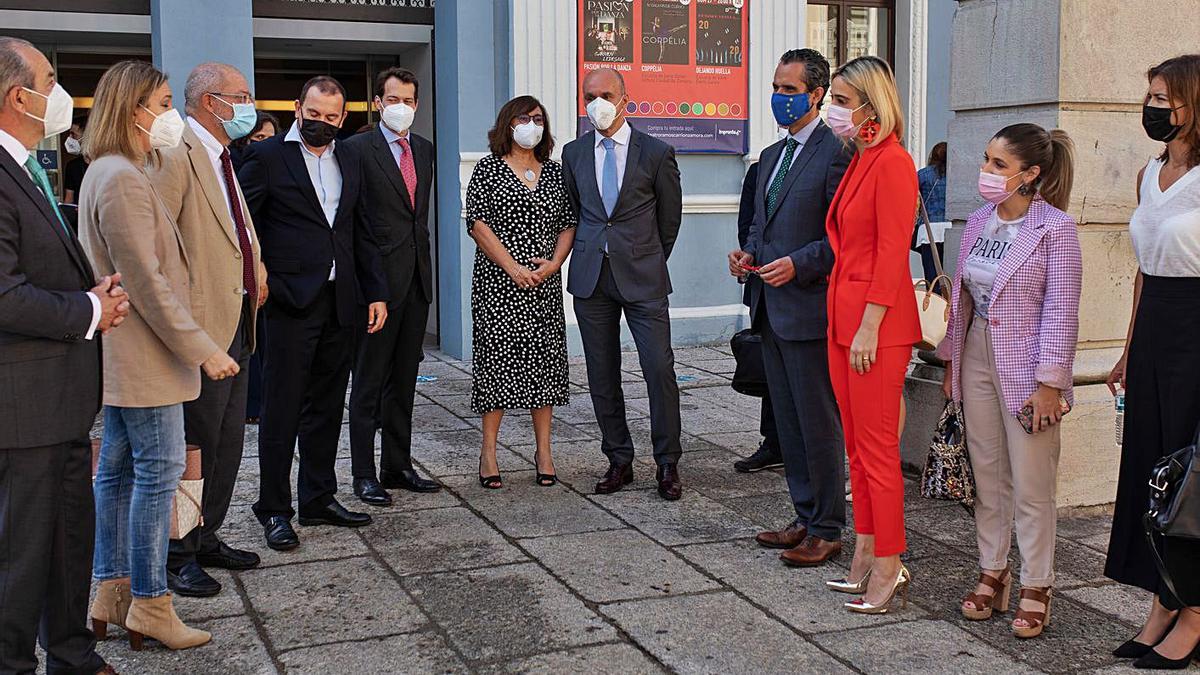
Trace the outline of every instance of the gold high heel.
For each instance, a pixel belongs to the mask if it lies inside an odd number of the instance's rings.
[[[912,575],[902,563],[900,570],[889,594],[883,603],[876,605],[866,602],[864,597],[843,604],[849,611],[862,614],[885,614],[890,611],[890,607],[897,594],[900,594],[902,603],[901,608],[905,608],[907,604],[907,595]]]
[[[842,593],[861,595],[866,591],[871,572],[869,569],[859,582],[850,582],[848,577],[834,580],[827,581],[826,585],[829,590]]]

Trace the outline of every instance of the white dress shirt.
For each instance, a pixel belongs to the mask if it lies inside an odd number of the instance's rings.
[[[820,122],[820,117],[818,114],[812,121],[795,133],[789,136],[796,140],[798,144],[793,153],[792,160],[793,165],[800,154],[805,144],[810,137]],[[780,157],[768,178],[766,185],[769,187],[773,182],[782,164],[786,149],[786,145],[783,152],[781,152]],[[787,167],[790,171],[791,164]]]
[[[337,215],[342,187],[342,177],[339,166],[334,156],[336,141],[332,141],[322,154],[318,155],[309,150],[302,140],[298,124],[294,121],[285,138],[285,142],[294,142],[298,144],[302,153],[310,179],[328,223],[332,228]],[[329,281],[334,280],[336,275],[336,259],[330,269]]]
[[[199,139],[209,157],[219,184],[222,186],[222,195],[227,210],[230,214],[231,220],[236,228],[236,219],[233,218],[232,207],[229,197],[230,187],[225,181],[223,166],[220,157],[226,149],[214,136],[197,121],[189,115],[187,122]],[[246,231],[248,241],[253,242],[251,231],[247,226]],[[236,229],[233,234],[236,240],[237,236]]]
[[[627,161],[631,129],[627,120],[622,119],[620,128],[611,137],[615,142],[612,151],[615,155],[617,178],[617,188],[619,193],[622,186]],[[606,137],[597,131],[595,135],[595,167],[597,186],[603,196],[603,169],[605,157],[607,152],[602,143]]]
[[[28,149],[19,141],[4,130],[0,128],[0,145],[33,181],[25,165],[30,155]],[[96,328],[101,318],[102,312],[100,300],[94,293],[88,290],[87,295],[92,305],[92,320],[83,338],[89,340],[93,339]],[[60,223],[52,223],[57,227],[61,225]],[[39,187],[38,192],[42,193]]]

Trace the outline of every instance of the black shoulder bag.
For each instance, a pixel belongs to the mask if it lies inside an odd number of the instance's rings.
[[[1162,557],[1156,536],[1200,540],[1200,462],[1197,458],[1197,444],[1200,440],[1200,428],[1189,446],[1164,457],[1155,465],[1150,477],[1149,505],[1144,520],[1147,537],[1158,570],[1169,592],[1185,607],[1189,604],[1180,599]]]
[[[757,397],[763,397],[767,395],[767,386],[762,354],[762,342],[761,335],[748,328],[734,334],[730,343],[731,349],[736,361],[735,371],[731,385],[734,390],[745,395]]]

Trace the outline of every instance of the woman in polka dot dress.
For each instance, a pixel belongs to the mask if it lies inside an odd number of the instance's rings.
[[[535,431],[537,484],[548,487],[557,483],[550,448],[552,406],[568,404],[568,375],[566,337],[560,269],[571,250],[577,220],[569,205],[560,164],[549,159],[554,144],[545,110],[535,98],[521,95],[503,106],[489,135],[490,155],[479,161],[469,182],[466,201],[467,230],[477,245],[472,281],[473,359],[472,411],[483,415],[483,443],[480,460],[480,484],[487,488],[502,488],[496,457],[497,436],[505,409],[530,409]]]

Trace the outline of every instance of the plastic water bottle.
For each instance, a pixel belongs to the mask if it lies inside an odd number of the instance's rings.
[[[1115,423],[1115,433],[1116,447],[1121,448],[1123,441],[1123,430],[1125,406],[1125,391],[1122,387],[1117,393],[1114,400],[1116,414]]]

